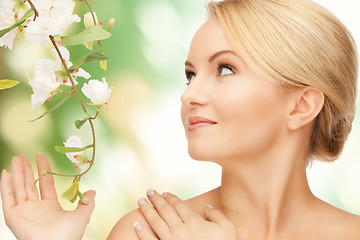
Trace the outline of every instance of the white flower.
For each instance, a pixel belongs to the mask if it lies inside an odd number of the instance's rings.
[[[34,78],[29,81],[29,83],[33,89],[33,93],[31,97],[32,108],[34,109],[39,106],[43,104],[45,101],[51,97],[53,92],[58,88],[60,84],[57,80],[54,69],[56,69],[56,65],[55,62],[49,59],[38,59],[35,64],[35,69]]]
[[[25,38],[29,41],[38,42],[45,46],[49,35],[61,35],[68,26],[74,22],[80,22],[80,17],[73,13],[73,11],[75,4],[72,0],[38,0],[33,3],[37,9],[39,13],[39,17],[34,21],[32,21],[28,24],[26,33],[25,34]]]
[[[0,29],[4,29],[9,27],[11,26],[19,20],[25,13],[23,9],[21,8],[17,10],[14,9],[15,5],[15,4],[14,0],[1,0],[0,3]],[[17,36],[23,29],[23,25],[21,25],[13,29],[0,38],[0,46],[3,47],[7,47],[12,50],[13,42]]]
[[[32,94],[31,99],[33,109],[41,105],[48,99],[50,99],[56,89],[62,84],[69,86],[71,86],[71,82],[69,81],[60,59],[56,51],[53,50],[53,59],[38,59],[35,64],[35,69],[34,78],[29,81],[29,83],[33,89],[34,94]],[[78,82],[76,81],[77,77],[83,77],[87,79],[91,77],[89,73],[80,68],[79,69],[75,69],[72,75],[75,86]],[[72,63],[69,61],[70,55],[69,51],[64,47],[60,46],[59,50],[62,56],[68,67],[72,67]]]
[[[59,57],[55,51],[53,51],[53,59],[38,59],[35,64],[35,69],[34,78],[29,81],[30,85],[33,89],[34,94],[31,95],[31,100],[32,108],[34,109],[41,105],[48,99],[50,99],[56,89],[62,84],[72,86],[67,76]],[[76,77],[83,77],[87,79],[91,77],[89,73],[85,72],[83,69],[79,68],[74,70],[72,74],[75,85],[77,84]],[[59,47],[60,52],[68,66],[69,67],[73,66],[69,60],[70,58],[70,52],[64,47]]]
[[[60,59],[55,49],[52,49],[53,58],[58,68],[54,70],[58,72],[59,73],[63,73],[59,76],[58,77],[58,81],[63,84],[68,85],[66,86],[71,86],[71,82],[69,80],[68,82],[68,77]],[[92,76],[90,74],[81,68],[77,68],[79,69],[75,69],[72,75],[75,86],[79,83],[76,81],[77,77],[82,77],[86,79],[88,79]],[[68,68],[72,67],[72,63],[68,60],[70,60],[70,54],[66,47],[60,46],[59,45],[59,50]]]
[[[87,83],[85,83],[81,90],[84,94],[87,97],[91,100],[93,104],[99,106],[99,107],[105,104],[107,104],[107,102],[111,94],[111,92],[112,88],[109,88],[105,78],[102,78],[103,81],[95,80],[90,80],[87,85]]]
[[[75,169],[81,168],[81,173],[85,172],[88,168],[89,168],[90,164],[88,161],[88,149],[86,149],[86,150],[78,152],[74,152],[66,153],[66,155],[72,162],[76,164]],[[65,147],[71,147],[82,148],[85,146],[82,141],[80,137],[76,136],[72,136],[68,138],[66,142],[64,142]]]

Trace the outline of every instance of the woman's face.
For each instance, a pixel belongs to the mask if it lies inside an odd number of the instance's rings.
[[[253,158],[258,154],[263,154],[271,149],[286,129],[286,95],[272,82],[267,78],[250,70],[236,53],[230,44],[217,18],[213,16],[199,29],[192,40],[185,66],[186,77],[189,83],[187,88],[181,97],[182,105],[181,114],[183,123],[188,141],[188,150],[191,157],[198,160],[213,161],[220,163],[225,159]]]

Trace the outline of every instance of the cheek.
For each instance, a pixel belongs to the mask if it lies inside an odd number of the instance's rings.
[[[281,131],[285,124],[283,120],[284,112],[283,102],[275,95],[271,92],[257,91],[256,94],[248,92],[237,96],[239,97],[229,95],[225,98],[223,103],[218,108],[221,116],[223,116],[221,130],[222,134],[221,141],[217,144],[221,145],[224,154],[237,155],[245,155],[257,153],[269,149]]]

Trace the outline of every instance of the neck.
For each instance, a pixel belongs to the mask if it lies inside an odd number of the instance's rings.
[[[284,147],[281,148],[282,151],[274,151],[252,159],[228,161],[229,164],[223,165],[222,182],[220,190],[220,195],[221,207],[223,211],[236,226],[242,239],[266,239],[275,238],[285,229],[291,228],[291,223],[298,222],[296,218],[308,211],[309,205],[314,198],[309,188],[307,180],[305,162],[306,154],[300,149],[291,149],[289,145],[284,152]]]

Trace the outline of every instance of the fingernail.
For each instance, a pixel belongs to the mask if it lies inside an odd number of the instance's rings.
[[[153,189],[149,189],[149,191],[148,189],[146,193],[148,197],[151,197],[155,195],[155,191]]]
[[[161,195],[164,199],[168,197],[168,193],[166,192],[162,193]]]
[[[211,209],[214,209],[215,207],[209,204],[206,206]]]
[[[146,203],[146,199],[142,197],[139,199],[138,200],[138,205],[141,206],[145,205]]]
[[[135,222],[134,225],[134,226],[137,232],[138,230],[140,232],[142,229],[142,227],[139,222]]]

